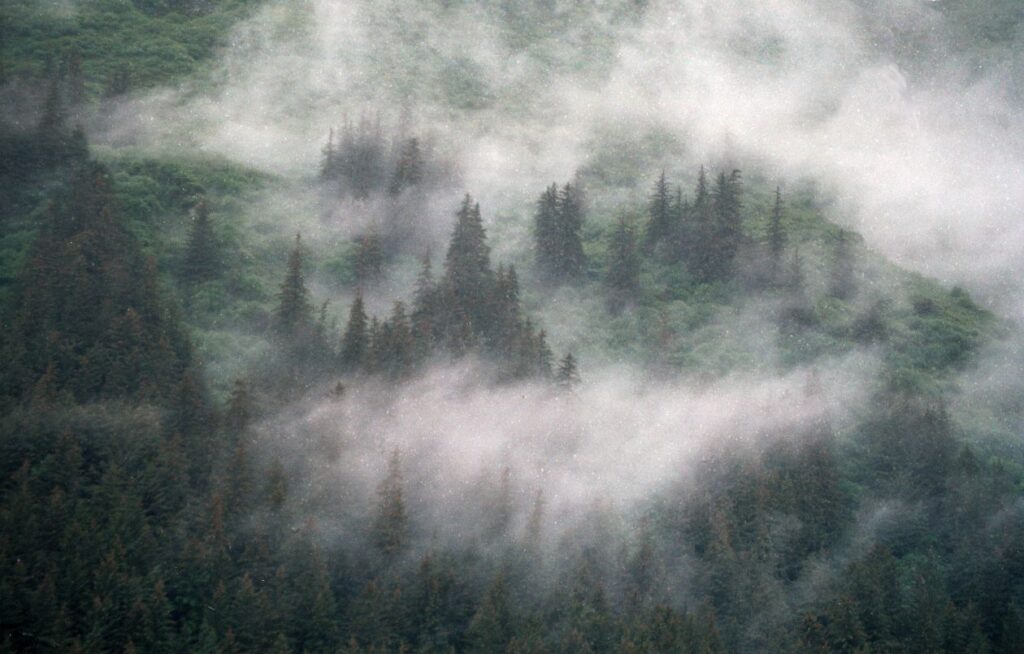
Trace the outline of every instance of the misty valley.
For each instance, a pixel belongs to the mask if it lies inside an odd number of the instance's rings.
[[[849,652],[1016,654],[1024,651],[1024,376],[1024,7],[1015,0],[772,0],[596,0],[589,2],[494,0],[7,0],[0,12],[0,652],[590,653]]]

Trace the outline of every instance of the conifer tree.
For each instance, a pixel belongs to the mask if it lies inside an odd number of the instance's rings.
[[[558,255],[559,259],[558,274],[559,280],[564,282],[578,278],[583,272],[585,261],[580,235],[584,219],[583,212],[583,199],[579,188],[566,183],[558,197],[557,230]]]
[[[340,362],[343,368],[349,370],[355,370],[365,363],[369,347],[369,337],[367,321],[367,314],[365,313],[362,292],[358,290],[349,312],[349,317],[341,343]]]
[[[573,388],[581,383],[576,361],[571,352],[566,354],[560,362],[556,376],[556,382],[561,386],[567,388]]]
[[[387,475],[378,489],[378,501],[373,528],[373,539],[378,549],[386,556],[394,556],[404,545],[407,538],[408,521],[404,498],[404,484],[401,471],[401,458],[399,450],[395,449],[389,458]]]
[[[209,280],[218,276],[221,268],[221,259],[217,239],[214,233],[209,215],[208,205],[205,200],[201,200],[194,208],[190,226],[189,234],[181,270],[182,276],[187,283],[194,284]]]
[[[644,248],[647,253],[653,253],[659,244],[667,242],[677,230],[672,209],[672,200],[671,193],[663,170],[655,184],[650,200],[649,209],[649,217],[644,236]]]
[[[226,426],[235,433],[240,433],[246,430],[252,418],[252,399],[248,386],[244,380],[239,378],[235,380],[229,399],[225,415]]]
[[[457,214],[457,219],[446,256],[444,284],[452,302],[453,315],[464,314],[473,330],[480,334],[489,333],[493,318],[489,302],[494,289],[494,274],[490,266],[489,250],[478,204],[474,204],[471,197],[467,194]]]
[[[388,190],[390,195],[397,196],[405,189],[416,186],[423,180],[423,163],[417,138],[410,138],[403,143],[394,173],[391,179]]]
[[[556,277],[558,265],[558,227],[559,197],[557,185],[553,184],[546,189],[537,202],[534,217],[534,224],[533,228],[535,245],[535,254],[538,266],[545,275],[551,278]]]
[[[611,293],[611,305],[614,311],[620,309],[639,288],[640,261],[633,226],[623,217],[619,221],[610,238],[608,249],[608,257],[606,277],[606,283]]]
[[[413,335],[416,345],[416,354],[418,359],[426,358],[436,341],[440,324],[440,312],[439,292],[433,277],[431,257],[428,251],[422,259],[421,268],[417,278],[412,310],[412,323]]]
[[[286,275],[278,295],[278,305],[274,312],[274,323],[275,329],[280,335],[295,336],[302,330],[308,328],[312,325],[312,307],[304,280],[301,235],[296,235],[295,245],[289,257]]]
[[[395,303],[391,317],[387,320],[382,329],[382,343],[380,347],[377,363],[380,369],[393,378],[400,378],[411,370],[415,346],[411,326],[403,303],[399,301]]]
[[[783,219],[783,205],[780,187],[777,186],[774,203],[768,227],[768,238],[769,252],[771,259],[773,277],[777,274],[778,268],[787,240],[787,236],[782,223]]]
[[[720,173],[717,179],[713,200],[714,206],[714,224],[710,234],[710,240],[703,245],[709,254],[704,267],[707,281],[721,280],[726,278],[731,274],[733,264],[742,236],[740,188],[740,171],[734,169],[731,174]]]
[[[358,247],[355,265],[355,277],[359,283],[371,282],[380,278],[383,272],[384,254],[379,238],[374,232],[361,237],[357,241]]]

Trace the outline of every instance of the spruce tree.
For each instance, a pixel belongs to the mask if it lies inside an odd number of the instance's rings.
[[[379,238],[375,233],[371,233],[361,237],[357,241],[358,246],[355,265],[355,277],[360,284],[374,281],[380,278],[383,272],[384,254]]]
[[[609,240],[608,253],[608,260],[606,268],[606,283],[611,293],[611,303],[614,310],[620,309],[639,288],[640,260],[633,225],[623,217],[619,221]]]
[[[286,275],[278,295],[278,305],[274,312],[274,327],[278,334],[292,336],[297,335],[300,331],[312,325],[312,307],[304,280],[301,235],[296,235],[295,245],[289,257]]]
[[[356,370],[365,363],[366,358],[369,347],[369,338],[367,322],[368,318],[364,308],[362,290],[358,291],[350,309],[347,325],[342,339],[340,355],[340,363],[345,370]]]
[[[573,388],[581,383],[581,379],[578,370],[576,361],[571,352],[566,354],[559,364],[555,379],[558,384],[566,388]]]
[[[672,236],[676,230],[671,193],[663,170],[655,184],[650,200],[649,209],[649,217],[644,236],[644,248],[647,253],[653,253],[659,244],[667,242]]]
[[[388,190],[390,195],[397,196],[405,189],[416,186],[423,180],[423,163],[417,138],[410,138],[404,142]]]
[[[535,210],[533,230],[535,245],[535,257],[539,268],[547,278],[552,279],[556,277],[559,264],[558,241],[559,195],[557,185],[553,184],[544,191],[539,199]]]
[[[493,322],[490,301],[494,288],[494,274],[490,266],[489,250],[478,204],[474,204],[471,197],[467,194],[457,214],[457,220],[446,255],[444,284],[453,304],[454,314],[464,313],[474,331],[483,334],[488,333]]]
[[[567,183],[558,198],[557,229],[557,237],[559,264],[558,269],[558,279],[563,282],[570,281],[577,278],[582,274],[585,264],[585,258],[580,235],[584,219],[583,212],[583,200],[579,188]]]
[[[718,175],[713,199],[714,207],[714,223],[708,248],[710,256],[704,269],[708,276],[707,281],[722,280],[728,277],[732,272],[733,263],[740,245],[742,234],[741,201],[740,197],[741,185],[740,171],[734,170],[727,176],[723,171]]]
[[[182,277],[186,283],[193,284],[210,280],[218,276],[221,269],[221,259],[217,239],[214,233],[209,215],[208,205],[206,201],[202,200],[195,207],[192,214],[189,234],[181,270]]]
[[[768,226],[768,243],[773,275],[777,274],[778,268],[787,240],[787,236],[783,226],[783,205],[780,186],[776,188],[775,200]]]
[[[386,556],[394,556],[405,544],[407,539],[408,519],[406,512],[404,496],[404,484],[401,472],[401,456],[399,450],[395,449],[389,458],[387,474],[378,490],[378,501],[373,528],[373,540],[378,549]]]
[[[412,310],[412,326],[417,358],[421,359],[426,358],[435,343],[438,334],[440,315],[439,292],[434,280],[430,252],[423,256],[420,271],[417,278]]]

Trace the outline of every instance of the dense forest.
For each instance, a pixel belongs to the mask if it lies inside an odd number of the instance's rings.
[[[546,132],[530,120],[542,88],[607,81],[615,47],[658,20],[658,2],[610,2],[572,8],[550,3],[420,1],[342,11],[330,2],[94,0],[42,3],[13,0],[0,9],[0,652],[688,652],[958,652],[1005,654],[1024,652],[1024,457],[1020,318],[973,278],[936,280],[890,255],[875,229],[860,232],[822,170],[796,172],[733,142],[701,144],[699,132],[597,122],[570,148],[568,126]],[[935,72],[912,56],[956,47],[973,67],[1014,66],[1024,17],[1014,2],[989,2],[987,12],[939,1],[886,27],[899,43],[884,55],[920,80]],[[285,79],[298,99],[256,136],[231,115],[233,75],[248,81],[233,49],[274,62],[351,43],[356,23],[366,30],[370,58],[345,60],[353,101],[333,97],[337,80]],[[773,62],[781,45],[728,43],[744,55]],[[531,79],[487,76],[498,52]],[[240,146],[246,135],[273,152],[263,159]],[[496,42],[493,53],[470,48],[480,34]],[[502,138],[505,129],[522,131],[522,148]],[[550,157],[549,141],[580,158]],[[449,30],[478,27],[463,44]],[[132,115],[155,117],[151,128],[132,124]],[[321,34],[330,17],[345,29]]]

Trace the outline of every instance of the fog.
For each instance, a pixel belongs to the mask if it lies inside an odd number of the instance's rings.
[[[633,172],[642,192],[661,167],[692,171],[698,162],[728,160],[785,179],[814,178],[832,204],[830,218],[860,229],[870,245],[908,267],[972,289],[1004,313],[1018,316],[1024,235],[1024,132],[1013,85],[1015,59],[982,66],[956,48],[956,27],[925,0],[895,2],[702,2],[649,3],[641,10],[627,3],[525,5],[423,2],[366,3],[316,0],[272,3],[236,30],[214,69],[202,79],[135,99],[116,112],[105,137],[113,142],[136,141],[156,147],[179,147],[182,133],[192,135],[190,146],[265,170],[288,175],[312,175],[328,130],[360,112],[379,112],[437,140],[459,161],[462,185],[498,216],[521,210],[550,181],[568,179],[600,155],[602,129],[618,128],[642,137],[654,130],[674,135],[680,147],[656,160],[640,160]],[[447,226],[448,212],[430,212]]]
[[[414,533],[425,543],[454,546],[488,539],[500,502],[510,511],[509,536],[522,536],[539,492],[544,502],[543,539],[550,546],[603,511],[635,519],[667,493],[685,491],[726,462],[756,456],[778,441],[799,442],[812,431],[847,429],[864,411],[878,363],[874,358],[857,354],[794,370],[786,375],[736,374],[702,385],[686,379],[655,383],[627,365],[595,371],[578,390],[568,391],[537,382],[498,387],[484,383],[487,367],[470,361],[437,366],[398,388],[369,383],[352,385],[340,399],[324,388],[296,407],[266,420],[257,429],[257,440],[265,450],[301,471],[305,482],[292,501],[324,513],[328,533],[350,521],[337,520],[339,512],[364,517],[375,509],[377,489],[391,452],[399,451]],[[507,474],[507,498],[498,498],[503,474]]]

